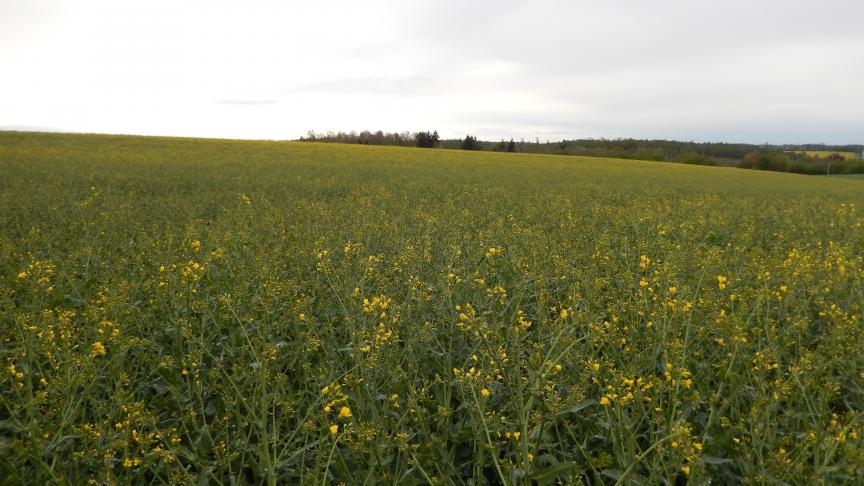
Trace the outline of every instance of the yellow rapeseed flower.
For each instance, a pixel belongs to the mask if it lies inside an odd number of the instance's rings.
[[[91,357],[105,356],[107,354],[107,350],[101,341],[95,341],[91,346]]]
[[[342,418],[348,418],[352,417],[352,413],[349,407],[345,406],[344,406],[340,408],[339,417]]]
[[[334,424],[329,427],[329,429],[330,433],[334,435],[338,433],[339,427],[338,425]]]

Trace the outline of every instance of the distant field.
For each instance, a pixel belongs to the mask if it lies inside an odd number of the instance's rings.
[[[804,154],[811,157],[826,158],[833,154],[837,154],[842,156],[847,159],[861,159],[861,154],[855,152],[821,151],[787,151],[790,153],[795,153]]]
[[[39,134],[0,133],[0,484],[27,484],[481,484],[717,484],[859,484],[864,472],[864,197],[860,180],[613,159],[321,144]]]

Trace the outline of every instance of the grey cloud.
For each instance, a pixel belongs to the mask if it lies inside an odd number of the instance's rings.
[[[351,94],[372,94],[392,96],[403,96],[427,94],[435,91],[440,88],[440,83],[432,73],[424,75],[397,77],[343,77],[312,83],[304,83],[285,87],[280,90],[284,93],[322,93]]]
[[[0,34],[0,62],[17,75],[0,80],[0,123],[146,132],[172,130],[244,136],[289,131],[298,137],[308,129],[436,129],[444,136],[463,136],[466,131],[488,138],[622,136],[737,141],[860,143],[864,134],[864,98],[860,87],[864,74],[864,6],[862,0],[710,0],[617,0],[613,3],[582,0],[439,0],[424,4],[386,0],[371,6],[345,1],[295,4],[263,0],[252,9],[208,8],[206,22],[187,27],[201,10],[193,6],[178,9],[170,22],[159,23],[168,0],[129,3],[143,8],[103,8],[113,2],[97,0],[88,8],[62,8],[55,0],[33,0],[40,8],[13,9],[0,7],[0,26],[15,28]],[[73,77],[52,77],[57,65],[80,73],[102,73],[99,84]],[[157,48],[140,42],[154,22],[161,27]],[[152,113],[151,105],[170,98],[166,112]],[[110,43],[93,33],[112,25]],[[261,110],[229,110],[218,106],[269,107]],[[104,100],[98,109],[80,100]],[[119,56],[130,60],[126,65],[108,62]],[[199,109],[201,100],[214,110]]]

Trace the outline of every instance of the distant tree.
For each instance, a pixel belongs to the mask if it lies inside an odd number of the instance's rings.
[[[787,170],[789,161],[787,156],[781,152],[771,152],[762,150],[758,150],[749,153],[743,158],[739,166],[743,168],[749,168],[762,170],[783,171]]]
[[[372,133],[367,130],[361,131],[358,137],[357,143],[361,144],[370,145],[372,142]]]
[[[656,148],[642,147],[637,147],[633,152],[632,158],[641,160],[662,161],[666,158],[662,150]]]
[[[509,143],[503,139],[498,142],[484,142],[470,135],[464,139],[441,140],[437,132],[389,132],[365,130],[361,132],[316,132],[311,130],[299,140],[329,143],[437,147],[472,149],[474,145],[479,150],[489,150],[497,152],[517,151],[527,153],[540,153],[633,159],[662,160],[693,164],[733,166],[766,170],[787,171],[810,174],[864,173],[864,160],[855,156],[842,160],[844,152],[862,153],[864,145],[842,145],[828,146],[823,144],[787,145],[765,145],[718,143],[702,143],[665,140],[615,139],[598,138],[565,140],[541,143],[537,141],[519,143],[511,139]],[[816,157],[807,153],[817,150],[833,157]]]
[[[426,148],[433,148],[438,145],[440,138],[436,130],[432,133],[427,131],[415,133],[415,141],[417,147]]]
[[[692,151],[690,152],[685,152],[678,156],[676,160],[681,163],[699,165],[717,165],[717,162],[712,158]]]
[[[470,135],[466,135],[465,139],[461,142],[461,150],[481,150],[481,148],[476,137]]]

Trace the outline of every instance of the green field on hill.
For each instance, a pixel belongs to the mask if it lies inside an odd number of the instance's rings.
[[[834,154],[839,155],[843,157],[848,160],[861,158],[860,154],[855,152],[822,150],[823,151],[787,151],[790,153],[804,154],[810,157],[823,158],[827,158]]]
[[[854,484],[864,476],[864,188],[860,180],[627,160],[330,144],[0,132],[0,478],[4,484],[429,484],[685,484]]]

